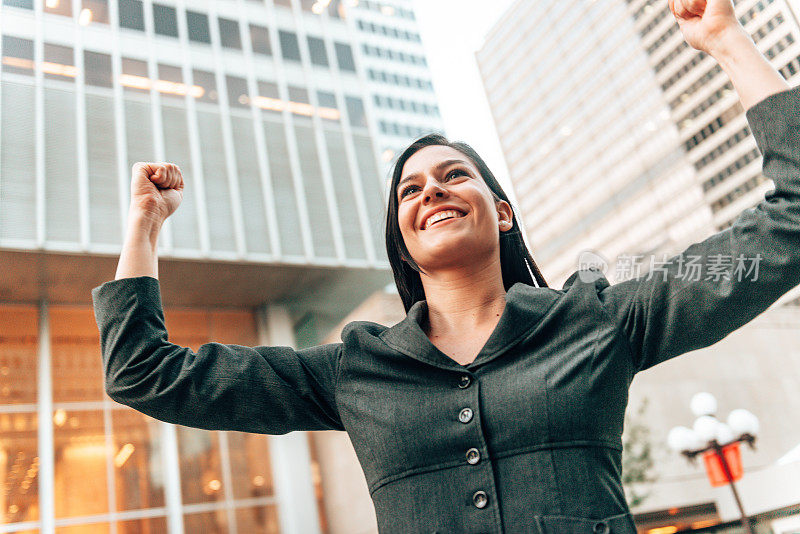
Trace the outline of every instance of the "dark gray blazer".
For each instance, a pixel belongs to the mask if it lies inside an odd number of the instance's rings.
[[[635,373],[689,351],[712,345],[758,315],[800,281],[800,90],[792,89],[767,97],[745,114],[763,157],[763,171],[776,185],[756,207],[745,210],[731,227],[689,247],[666,263],[664,271],[611,285],[599,271],[577,270],[560,290],[516,284],[506,294],[506,307],[496,328],[474,361],[462,367],[432,345],[422,330],[427,304],[419,300],[402,321],[390,328],[370,322],[351,322],[342,331],[342,342],[298,350],[283,346],[247,346],[206,343],[196,352],[168,342],[158,280],[146,276],[110,281],[92,290],[96,321],[99,328],[107,393],[115,400],[163,421],[199,428],[277,434],[298,430],[347,430],[368,482],[381,532],[497,533],[528,532],[551,533],[636,532],[621,486],[621,436],[629,386]],[[731,265],[719,271],[719,256],[747,259],[748,274]],[[685,273],[692,262],[701,266],[700,276]]]

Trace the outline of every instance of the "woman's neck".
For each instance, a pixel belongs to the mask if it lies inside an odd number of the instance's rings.
[[[451,272],[443,274],[439,273],[433,278],[423,275],[423,285],[425,292],[428,310],[428,320],[425,330],[428,337],[441,337],[455,335],[466,335],[471,332],[485,330],[492,330],[496,325],[505,307],[505,290],[502,279],[502,274],[499,263],[469,274]]]

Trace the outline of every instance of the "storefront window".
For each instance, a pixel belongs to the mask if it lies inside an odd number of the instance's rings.
[[[218,433],[189,427],[177,426],[182,495],[184,504],[220,501],[224,500],[223,476],[222,471]]]
[[[105,396],[99,335],[93,314],[93,310],[87,307],[67,306],[54,306],[49,309],[53,399],[56,403],[65,402],[101,401]]]
[[[24,305],[1,305],[0,310],[0,366],[0,405],[17,404],[32,404],[36,402],[37,361],[38,341],[38,311],[36,307]]]
[[[107,461],[108,449],[106,444],[102,410],[67,410],[59,408],[53,412],[54,472],[55,514],[56,518],[101,514],[109,512],[107,478]]]
[[[148,518],[117,522],[117,534],[168,534],[167,522],[165,517],[158,517],[156,518]]]
[[[267,435],[234,432],[228,432],[228,443],[232,477],[233,495],[235,499],[245,499],[270,496],[274,496],[274,487],[270,462],[269,444]]]
[[[34,411],[27,413],[0,413],[0,488],[3,505],[0,509],[0,524],[39,520],[39,476],[39,463],[37,437],[38,417]]]
[[[229,533],[227,521],[227,511],[223,509],[208,512],[188,514],[184,515],[184,532],[194,532],[208,534],[225,534]],[[243,532],[257,532],[251,531],[243,530]]]
[[[280,527],[277,509],[276,505],[270,505],[263,507],[254,507],[240,508],[236,510],[236,515],[237,531],[242,532],[265,534],[280,534]]]
[[[132,409],[114,409],[112,413],[113,464],[117,510],[134,510],[161,507],[165,505],[163,471],[161,461],[161,435],[159,422]]]

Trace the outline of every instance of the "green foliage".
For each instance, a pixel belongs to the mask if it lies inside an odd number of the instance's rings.
[[[646,500],[650,493],[643,490],[643,486],[655,482],[657,478],[653,470],[655,463],[653,457],[653,445],[651,441],[651,430],[646,424],[645,413],[649,401],[645,397],[634,414],[626,413],[622,440],[623,444],[622,461],[622,481],[629,507],[633,508],[640,505]]]

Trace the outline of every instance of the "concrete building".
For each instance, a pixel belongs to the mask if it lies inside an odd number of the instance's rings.
[[[491,31],[477,58],[533,254],[550,286],[559,288],[581,262],[598,261],[611,283],[648,272],[650,258],[660,261],[729,226],[743,210],[756,204],[774,184],[761,173],[762,160],[731,82],[713,58],[687,45],[665,0],[545,0],[538,2],[516,1]],[[745,477],[741,485],[753,513],[800,502],[795,467],[775,467],[775,462],[800,442],[800,430],[786,420],[798,407],[798,375],[786,371],[796,366],[800,288],[796,288],[753,322],[712,347],[671,361],[637,377],[631,389],[632,407],[648,396],[651,408],[648,420],[655,440],[665,443],[668,430],[675,425],[692,425],[688,402],[693,393],[707,389],[721,399],[723,413],[742,406],[762,416],[763,434],[756,453],[744,452]],[[800,80],[800,34],[795,3],[784,0],[736,0],[736,14],[761,51],[794,87]],[[726,488],[711,491],[700,466],[690,466],[676,454],[662,451],[657,465],[660,480],[638,512],[666,510],[710,502],[717,519],[735,519],[736,513]],[[693,523],[688,513],[683,524]]]
[[[192,429],[161,423],[111,401],[104,393],[98,334],[91,306],[91,288],[113,279],[126,226],[132,164],[137,161],[169,161],[180,165],[186,185],[182,205],[164,225],[159,240],[159,277],[170,341],[195,349],[207,342],[304,346],[316,344],[367,296],[391,281],[384,245],[383,143],[368,69],[398,70],[396,59],[362,53],[367,39],[355,30],[370,7],[337,6],[301,0],[2,0],[0,12],[0,372],[0,532],[178,533],[255,532],[311,533],[328,531],[319,468],[304,432],[274,437]],[[382,9],[383,25],[394,30],[371,43],[412,32],[406,4],[394,2],[399,18]],[[419,125],[436,122],[435,106],[427,88],[421,109]],[[419,44],[380,49],[415,51],[413,69],[423,69]]]

